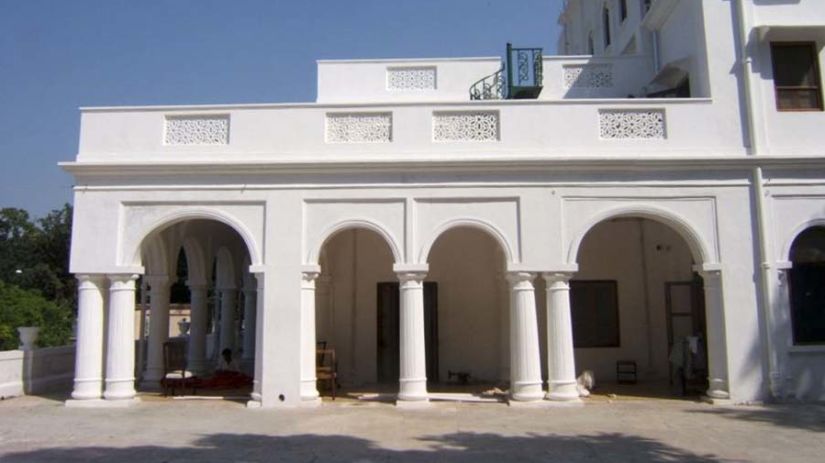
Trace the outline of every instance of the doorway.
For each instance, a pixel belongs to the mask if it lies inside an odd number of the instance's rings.
[[[399,350],[400,338],[400,295],[398,282],[382,282],[377,284],[377,355],[378,383],[394,383],[398,381],[400,373],[399,369],[400,355]],[[426,361],[426,373],[428,382],[438,382],[438,338],[437,283],[433,282],[424,282],[424,314]]]
[[[691,281],[665,282],[668,348],[670,364],[670,384],[677,386],[683,395],[698,394],[704,393],[708,386],[707,380],[708,370],[704,292],[701,278],[697,276]]]

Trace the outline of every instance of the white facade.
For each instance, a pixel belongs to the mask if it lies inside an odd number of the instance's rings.
[[[645,14],[641,0],[628,0],[628,19],[617,20],[619,1],[569,1],[560,19],[565,28],[560,48],[576,56],[544,56],[544,87],[538,99],[469,101],[469,86],[500,68],[500,59],[319,61],[318,102],[304,104],[83,108],[77,160],[62,164],[76,178],[71,270],[81,280],[77,366],[73,403],[129,403],[134,397],[133,309],[137,276],[149,286],[153,314],[168,312],[168,293],[180,249],[186,253],[192,309],[189,350],[191,368],[207,371],[208,299],[221,314],[220,346],[239,351],[254,373],[253,406],[273,407],[317,403],[315,345],[321,339],[336,348],[343,384],[372,384],[391,371],[398,376],[399,403],[427,401],[428,382],[427,283],[437,283],[437,377],[443,382],[451,371],[465,371],[479,381],[507,380],[514,401],[576,400],[575,376],[585,368],[610,381],[617,360],[635,360],[643,380],[668,379],[665,284],[703,278],[710,398],[738,403],[776,398],[825,400],[825,345],[795,345],[786,277],[796,236],[825,222],[824,112],[778,112],[774,94],[770,42],[814,41],[820,64],[825,62],[825,12],[817,0],[776,2],[657,0]],[[619,346],[574,349],[570,289],[579,280],[617,282]],[[396,353],[379,354],[377,284],[398,282]],[[688,76],[690,98],[651,98]],[[147,370],[158,368],[160,333],[150,340]],[[611,14],[611,45],[604,47],[602,2]],[[166,333],[169,327],[159,320],[149,332]],[[592,35],[596,55],[586,55]]]

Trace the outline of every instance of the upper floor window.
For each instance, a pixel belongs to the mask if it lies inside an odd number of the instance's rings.
[[[771,50],[777,109],[781,111],[823,111],[822,87],[816,45],[811,42],[773,42],[771,46]]]
[[[611,43],[610,16],[610,11],[606,4],[603,10],[603,22],[604,44],[605,48],[609,47]]]
[[[626,20],[628,15],[628,9],[627,0],[619,0],[620,19],[622,22]]]

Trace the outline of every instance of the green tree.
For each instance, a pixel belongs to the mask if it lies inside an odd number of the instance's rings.
[[[20,326],[40,326],[38,344],[43,347],[63,345],[67,343],[71,334],[72,315],[70,311],[43,297],[36,291],[26,290],[0,281],[0,351],[15,349],[20,345],[16,328]]]

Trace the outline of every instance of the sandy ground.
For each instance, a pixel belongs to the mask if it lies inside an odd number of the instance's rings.
[[[242,402],[174,400],[144,394],[141,404],[127,409],[89,409],[65,408],[60,397],[23,397],[0,402],[0,462],[193,462],[393,462],[397,461],[524,462],[715,462],[720,461],[825,462],[825,405],[793,405],[721,407],[683,400],[596,397],[577,407],[518,408],[496,403],[435,403],[423,410],[399,409],[387,403],[340,399],[312,409],[278,410],[246,409]]]

